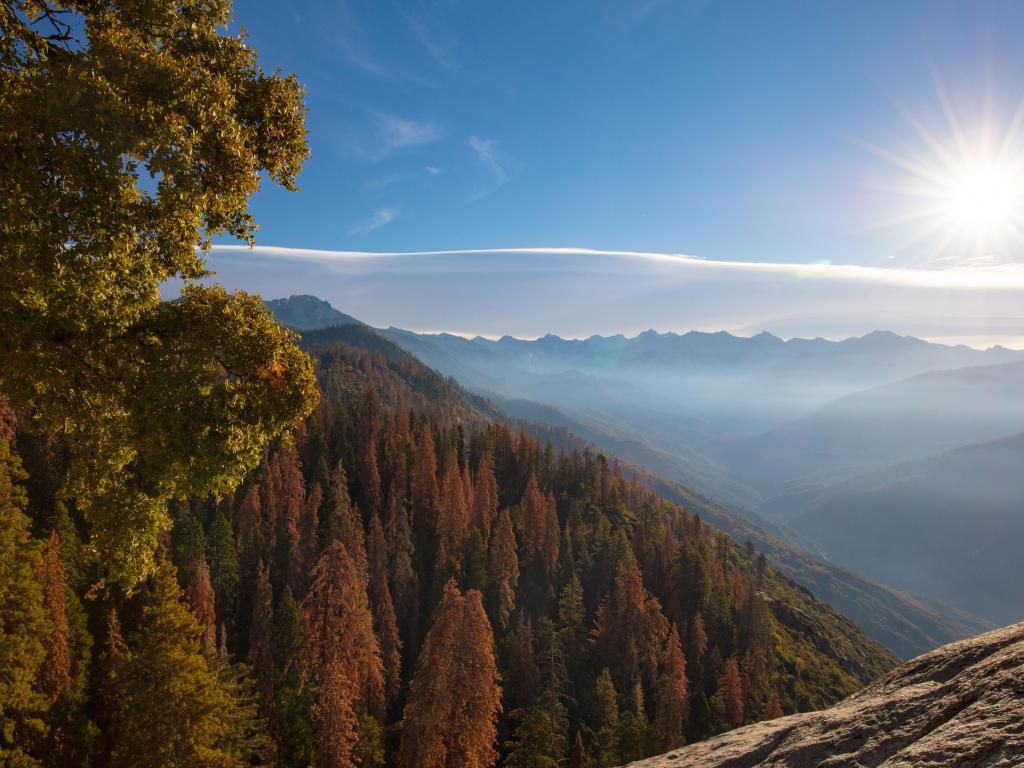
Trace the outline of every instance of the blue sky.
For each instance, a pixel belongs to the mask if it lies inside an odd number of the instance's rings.
[[[978,253],[924,233],[922,222],[893,223],[918,203],[906,194],[914,177],[884,154],[927,165],[936,158],[921,129],[933,133],[939,147],[955,142],[944,100],[971,140],[986,123],[1003,134],[1024,94],[1024,2],[825,2],[470,2],[334,2],[240,0],[234,9],[266,67],[294,72],[308,90],[311,157],[301,175],[299,194],[266,188],[253,201],[261,245],[345,251],[409,251],[538,247],[567,247],[688,254],[715,261],[809,263],[935,268],[981,258],[998,263],[1017,262],[1019,242],[1008,237]],[[488,257],[487,264],[549,282],[559,280],[519,255]],[[231,272],[241,287],[273,294],[279,284],[256,268]],[[420,301],[420,327],[450,328],[449,306]],[[622,329],[654,326],[637,310],[620,318]],[[451,280],[480,286],[449,262],[437,267]],[[503,319],[510,333],[527,333],[522,318],[510,311]],[[589,267],[575,259],[558,270],[566,281]],[[302,284],[302,260],[291,262],[290,283]],[[691,319],[658,316],[657,323],[682,328]],[[380,284],[377,311],[387,315],[386,281]],[[731,324],[736,328],[759,322],[748,313]],[[595,287],[594,317],[601,315],[600,288]],[[310,276],[308,293],[327,290]],[[784,308],[762,312],[765,325]],[[682,285],[677,304],[691,299]]]

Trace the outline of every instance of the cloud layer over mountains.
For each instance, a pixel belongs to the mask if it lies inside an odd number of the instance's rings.
[[[1024,264],[986,264],[934,269],[818,264],[716,261],[675,254],[566,248],[492,249],[403,253],[379,253],[215,245],[209,260],[219,283],[273,297],[313,292],[371,324],[467,335],[537,337],[551,332],[566,337],[638,333],[651,327],[657,330],[722,329],[745,335],[767,330],[785,338],[795,336],[841,338],[881,328],[950,343],[1024,345],[1024,319],[1019,309],[1024,299]]]

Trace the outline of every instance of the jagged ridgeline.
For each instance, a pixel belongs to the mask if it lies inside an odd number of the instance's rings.
[[[26,621],[42,639],[31,651],[47,660],[43,684],[23,680],[27,705],[14,717],[22,742],[47,765],[78,765],[87,753],[94,765],[146,765],[189,740],[201,739],[223,765],[362,766],[618,765],[751,722],[832,704],[890,668],[896,659],[842,616],[766,566],[763,558],[650,490],[650,477],[592,451],[564,431],[510,422],[499,411],[363,326],[347,325],[306,333],[302,344],[316,358],[321,404],[291,438],[270,445],[259,468],[231,496],[176,505],[160,571],[138,594],[83,599],[92,581],[78,566],[81,541],[67,513],[52,514],[53,478],[45,445],[27,435],[17,443],[31,476],[23,481],[7,459],[4,514],[23,523],[3,527],[3,536],[27,537],[28,516],[37,531],[59,531],[23,568],[39,570],[47,616],[26,607]],[[28,503],[15,490],[25,484]]]

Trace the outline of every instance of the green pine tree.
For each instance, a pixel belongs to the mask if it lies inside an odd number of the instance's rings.
[[[196,619],[184,604],[172,567],[163,562],[153,577],[140,626],[128,640],[128,650],[116,667],[118,698],[110,703],[113,713],[110,764],[112,768],[130,768],[143,765],[149,768],[243,768],[264,749],[250,682],[224,661],[201,651],[201,630]]]
[[[49,623],[43,607],[43,588],[34,575],[41,559],[42,545],[30,536],[28,517],[23,513],[28,499],[21,483],[27,478],[18,457],[12,453],[7,440],[0,440],[0,764],[21,767],[39,765],[27,752],[27,745],[40,739],[45,733],[44,716],[52,701],[36,685],[39,669],[47,654],[43,641],[49,632]]]

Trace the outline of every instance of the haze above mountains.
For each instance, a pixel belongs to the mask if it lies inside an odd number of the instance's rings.
[[[819,338],[783,340],[766,333],[744,339],[725,333],[656,333],[571,340],[551,336],[529,341],[506,337],[496,340],[410,332],[390,327],[379,332],[435,368],[496,403],[513,416],[565,426],[581,438],[719,502],[777,545],[802,549],[886,585],[918,595],[925,613],[955,607],[951,637],[977,631],[987,622],[1006,623],[1024,617],[1024,602],[1013,591],[1024,575],[1016,544],[1024,535],[1019,468],[1024,448],[1024,409],[1024,351],[945,346],[881,331],[837,342]],[[357,322],[311,296],[269,303],[281,321],[301,329]],[[823,595],[859,621],[874,620],[842,587]],[[929,642],[918,638],[895,650],[906,656]],[[812,587],[827,592],[834,573]],[[874,627],[876,639],[887,630]]]

